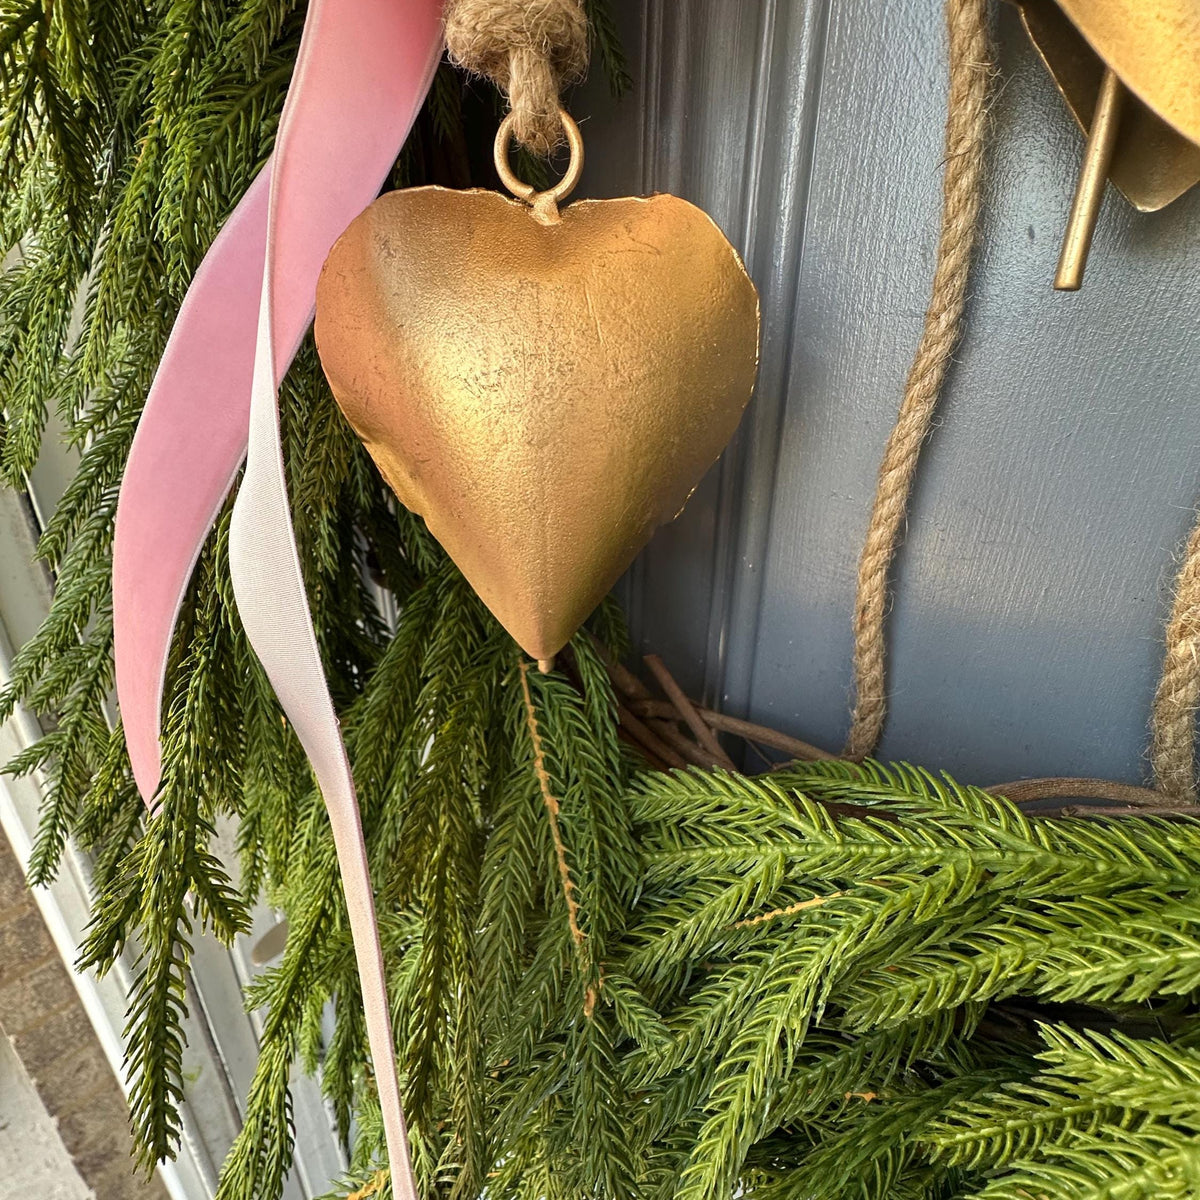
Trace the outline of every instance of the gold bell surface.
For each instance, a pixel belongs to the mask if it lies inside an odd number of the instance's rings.
[[[1167,205],[1200,180],[1200,0],[1013,0],[1021,14],[1024,26],[1088,141],[1054,286],[1062,290],[1076,290],[1080,286],[1106,178],[1140,211],[1154,211]]]
[[[318,351],[336,399],[401,502],[420,515],[492,612],[526,651],[545,668],[619,577],[658,525],[673,518],[731,437],[751,394],[757,370],[758,296],[734,249],[706,213],[675,196],[575,202],[558,212],[559,193],[526,193],[523,203],[492,192],[427,187],[385,194],[356,219],[331,251],[318,285],[315,333]]]

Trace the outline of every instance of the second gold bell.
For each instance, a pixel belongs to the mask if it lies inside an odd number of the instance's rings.
[[[1082,167],[1068,220],[1054,286],[1070,292],[1081,286],[1104,188],[1107,179],[1140,211],[1154,211],[1168,205],[1200,179],[1200,1],[1190,0],[1015,0],[1026,30],[1087,138]]]

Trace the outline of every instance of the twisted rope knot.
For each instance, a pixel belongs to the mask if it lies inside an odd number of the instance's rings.
[[[451,0],[446,9],[445,30],[446,42],[452,61],[466,70],[488,77],[507,94],[514,117],[514,134],[520,143],[536,154],[547,156],[564,140],[558,113],[561,88],[584,77],[588,63],[588,24],[580,0]]]

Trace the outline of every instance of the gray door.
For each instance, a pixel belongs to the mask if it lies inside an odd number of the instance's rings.
[[[848,726],[853,586],[878,463],[922,324],[938,232],[946,68],[939,0],[621,0],[619,15],[638,84],[617,106],[592,84],[576,99],[591,157],[585,184],[593,196],[670,189],[706,207],[743,252],[764,300],[764,340],[759,390],[735,442],[675,524],[661,531],[622,585],[638,646],[659,652],[695,696],[831,748],[840,748]],[[964,340],[920,471],[906,539],[898,559],[889,634],[890,716],[879,754],[939,766],[977,783],[1055,773],[1144,779],[1147,729],[1174,564],[1200,494],[1200,189],[1156,215],[1139,214],[1108,190],[1084,290],[1071,296],[1049,287],[1083,143],[1008,4],[997,3],[994,21],[999,68],[983,233]]]

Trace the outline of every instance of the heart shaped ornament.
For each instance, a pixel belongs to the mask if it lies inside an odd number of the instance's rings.
[[[673,519],[734,432],[752,391],[758,361],[758,296],[735,250],[706,213],[673,195],[576,202],[558,212],[557,201],[570,178],[549,194],[525,190],[527,203],[489,191],[425,187],[384,194],[351,224],[326,261],[317,291],[315,338],[323,367],[337,402],[401,502],[420,515],[491,611],[526,652],[546,665],[578,629],[660,524]]]

